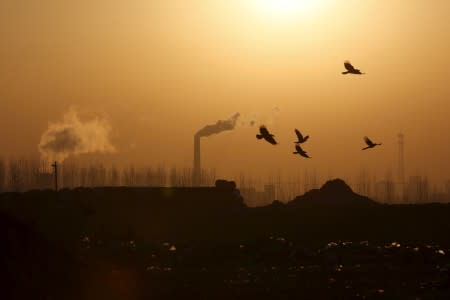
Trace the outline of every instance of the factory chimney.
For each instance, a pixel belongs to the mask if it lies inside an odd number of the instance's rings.
[[[224,120],[218,120],[215,124],[207,125],[198,131],[194,136],[194,155],[193,178],[192,182],[193,186],[200,186],[202,182],[201,181],[201,163],[200,138],[209,136],[214,134],[218,134],[224,131],[232,130],[235,128],[237,121],[240,116],[240,113],[236,113],[228,119]]]
[[[194,134],[194,161],[193,172],[192,185],[195,186],[200,186],[201,182],[201,171],[200,152],[200,137],[197,133],[195,136]]]

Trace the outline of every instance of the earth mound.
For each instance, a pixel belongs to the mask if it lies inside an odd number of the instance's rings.
[[[290,206],[295,206],[307,204],[312,205],[316,204],[327,205],[376,205],[377,203],[367,197],[360,195],[356,193],[341,179],[334,179],[329,181],[328,181],[319,189],[314,189],[305,193],[304,195],[298,196],[293,200],[287,203]]]

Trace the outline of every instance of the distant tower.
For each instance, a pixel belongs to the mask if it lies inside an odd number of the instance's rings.
[[[54,170],[54,177],[55,191],[58,191],[58,165],[56,161],[52,164],[52,166]]]
[[[200,136],[196,134],[194,137],[194,156],[192,185],[197,187],[201,185],[201,163],[200,158],[201,160],[200,147]]]
[[[404,200],[405,179],[404,160],[404,136],[401,132],[398,135],[398,152],[398,176],[399,194],[400,200]]]

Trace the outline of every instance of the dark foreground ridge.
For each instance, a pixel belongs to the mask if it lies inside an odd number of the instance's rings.
[[[450,295],[449,269],[450,265],[450,204],[409,205],[382,205],[355,193],[342,180],[336,179],[285,204],[277,201],[265,207],[248,208],[231,182],[219,181],[216,188],[82,188],[58,191],[33,191],[25,193],[6,193],[0,195],[0,280],[8,287],[0,292],[3,299],[153,299],[291,299],[302,296],[308,299],[397,299],[448,299]]]

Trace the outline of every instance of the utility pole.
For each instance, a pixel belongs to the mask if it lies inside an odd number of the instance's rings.
[[[52,165],[52,166],[54,170],[54,179],[55,187],[55,191],[58,191],[58,166],[56,160]]]

